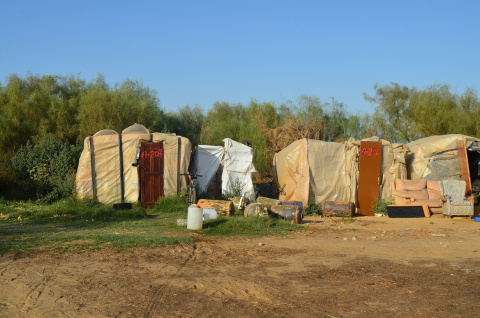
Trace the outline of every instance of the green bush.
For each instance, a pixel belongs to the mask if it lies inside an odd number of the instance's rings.
[[[308,203],[307,207],[303,209],[304,215],[322,215],[322,210],[321,206],[317,204],[314,198],[311,198]]]
[[[241,197],[243,194],[243,190],[245,186],[246,185],[242,182],[237,178],[236,178],[234,182],[230,185],[230,189],[223,192],[223,197],[225,200],[229,200],[236,197]]]
[[[57,200],[71,196],[74,190],[76,168],[78,165],[78,160],[82,150],[83,146],[79,141],[74,146],[65,141],[61,141],[50,135],[48,135],[41,140],[38,144],[34,145],[28,142],[24,147],[23,145],[10,160],[10,166],[19,182],[29,183],[32,188],[28,199],[35,199],[41,202],[50,203]],[[22,188],[17,190],[24,191]]]
[[[387,206],[390,205],[394,204],[394,199],[392,198],[377,198],[372,204],[372,211],[376,214],[378,213],[383,215],[387,215]]]

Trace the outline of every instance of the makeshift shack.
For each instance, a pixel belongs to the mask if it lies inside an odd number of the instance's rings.
[[[193,162],[194,164],[192,173],[199,176],[196,180],[197,192],[207,192],[211,184],[216,182],[220,183],[216,176],[221,172],[221,193],[232,193],[232,187],[239,183],[243,188],[243,192],[249,199],[253,199],[254,195],[254,189],[251,174],[256,171],[253,164],[253,152],[252,148],[241,143],[232,140],[227,138],[223,139],[224,147],[220,146],[199,145],[195,154]]]
[[[373,153],[380,157],[378,168],[378,176],[374,181],[377,187],[377,193],[372,193],[376,197],[388,197],[391,193],[391,181],[397,178],[406,178],[405,160],[406,150],[403,144],[392,144],[376,137],[356,142],[353,138],[344,143],[305,139],[297,140],[275,155],[273,161],[273,174],[275,182],[280,191],[280,201],[302,201],[305,207],[312,197],[316,203],[322,203],[326,201],[334,201],[359,203],[357,198],[359,183],[360,167],[359,163],[362,157],[369,157],[372,153],[372,148],[362,148],[362,143],[372,142],[378,145],[379,151]]]
[[[186,189],[186,179],[179,174],[188,172],[191,154],[191,142],[186,138],[174,134],[150,133],[143,125],[135,124],[123,130],[121,135],[112,130],[102,130],[84,140],[84,149],[81,155],[76,177],[76,193],[79,198],[92,198],[104,203],[112,203],[135,202],[141,199],[142,204],[148,206],[153,205],[160,196],[175,195]]]
[[[467,185],[466,194],[472,194],[472,187],[474,191],[480,191],[480,185],[478,164],[480,160],[480,139],[472,137],[456,134],[432,136],[413,141],[407,144],[409,151],[407,158],[407,165],[408,179],[414,180],[423,179],[427,180],[460,179],[464,180]]]

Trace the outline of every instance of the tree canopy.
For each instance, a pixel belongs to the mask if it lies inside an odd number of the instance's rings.
[[[157,92],[140,82],[127,79],[110,87],[100,74],[95,80],[88,82],[78,76],[40,75],[27,74],[24,78],[13,74],[6,78],[5,84],[0,83],[0,154],[4,161],[13,156],[23,147],[32,147],[48,137],[73,145],[102,129],[112,129],[118,132],[135,123],[140,123],[151,131],[170,132],[189,138],[194,145],[200,144],[223,145],[223,138],[229,138],[241,142],[246,138],[254,149],[254,164],[258,171],[266,173],[270,171],[273,155],[297,139],[306,138],[330,141],[342,141],[352,137],[358,140],[376,135],[393,142],[407,142],[427,136],[456,133],[474,136],[480,136],[479,118],[480,106],[477,92],[470,89],[461,94],[454,93],[449,85],[432,85],[424,89],[404,86],[393,82],[383,86],[376,84],[374,96],[363,95],[372,105],[375,112],[354,114],[347,112],[344,104],[332,97],[324,102],[320,97],[304,95],[281,104],[270,102],[259,102],[253,99],[246,105],[217,101],[205,115],[201,107],[188,105],[167,113],[160,107]]]

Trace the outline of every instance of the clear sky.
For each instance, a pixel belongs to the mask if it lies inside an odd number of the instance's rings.
[[[332,97],[345,104],[347,112],[373,112],[372,105],[364,100],[363,93],[374,95],[373,84],[385,85],[391,82],[421,88],[434,84],[450,84],[454,93],[462,94],[468,87],[480,91],[480,1],[409,1],[360,1],[281,1],[244,0],[202,1],[125,1],[87,0],[77,1],[45,0],[25,1],[0,0],[0,80],[3,84],[9,74],[15,73],[22,77],[29,73],[43,75],[75,75],[92,82],[100,72],[111,86],[128,78],[142,80],[143,84],[157,91],[161,107],[170,112],[186,105],[197,105],[206,111],[217,101],[247,104],[253,98],[260,102],[272,101],[279,104],[303,95],[318,96],[324,103]]]

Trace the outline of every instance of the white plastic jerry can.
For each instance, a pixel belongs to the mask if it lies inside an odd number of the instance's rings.
[[[188,208],[187,223],[187,229],[194,230],[201,230],[203,225],[203,209],[199,206],[192,205]]]

